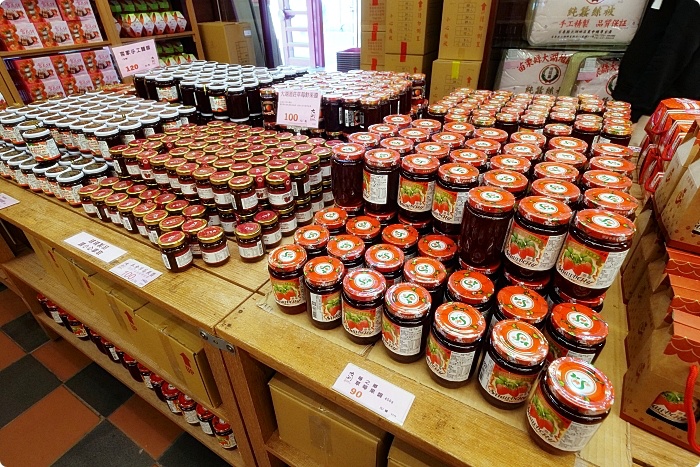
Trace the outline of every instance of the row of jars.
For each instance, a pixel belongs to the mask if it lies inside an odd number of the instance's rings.
[[[161,377],[144,366],[122,350],[68,313],[42,294],[38,294],[37,299],[44,313],[58,325],[64,327],[80,340],[92,342],[100,352],[106,356],[114,363],[122,365],[136,382],[145,384],[148,389],[153,390],[159,400],[166,404],[173,415],[182,416],[190,425],[199,426],[205,434],[216,436],[223,449],[232,449],[237,446],[230,425],[217,417],[210,411]]]

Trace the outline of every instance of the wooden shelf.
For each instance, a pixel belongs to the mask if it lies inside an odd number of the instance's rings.
[[[79,340],[65,328],[57,325],[54,321],[42,313],[34,316],[46,326],[49,327],[93,361],[99,365],[139,396],[167,417],[181,428],[232,466],[241,467],[245,465],[239,450],[226,450],[221,448],[215,437],[205,434],[198,425],[191,425],[185,421],[184,417],[172,414],[166,404],[159,400],[152,390],[148,389],[145,385],[132,379],[128,371],[119,364],[115,363],[97,349],[92,342]]]
[[[68,52],[85,49],[103,48],[112,44],[108,41],[102,41],[98,42],[95,42],[83,44],[76,44],[54,47],[46,47],[38,49],[34,49],[14,51],[0,51],[0,58],[6,59],[13,58],[21,58],[39,56],[45,56],[53,54]]]
[[[304,453],[291,446],[279,438],[279,434],[276,430],[265,445],[269,453],[291,466],[320,467],[322,465],[311,459]]]
[[[194,39],[195,33],[192,31],[184,31],[184,32],[168,34],[156,35],[144,37],[134,38],[121,38],[121,40],[124,44],[137,42],[152,39],[156,41],[171,40],[185,38],[193,37]]]

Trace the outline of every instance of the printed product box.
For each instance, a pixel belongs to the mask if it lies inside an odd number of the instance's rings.
[[[61,77],[60,80],[62,86],[66,95],[74,95],[79,93],[75,77],[73,75],[69,75],[66,77]]]
[[[138,343],[137,334],[138,330],[137,323],[135,319],[135,312],[148,303],[141,297],[134,294],[124,287],[114,284],[113,285],[107,298],[113,315],[115,316],[116,324],[115,330],[120,329],[125,330],[124,334],[130,342]]]
[[[147,12],[142,13],[137,13],[137,20],[141,23],[143,27],[141,35],[143,37],[148,37],[153,35],[156,27],[153,21],[151,14]]]
[[[371,65],[375,67],[384,65],[385,45],[385,33],[380,31],[361,31],[361,64]]]
[[[84,74],[74,75],[73,77],[75,80],[75,84],[79,94],[85,93],[86,92],[96,90],[91,77],[88,73]]]
[[[532,50],[508,49],[505,54],[500,66],[499,75],[495,89],[500,90],[507,90],[516,93],[529,93],[558,95],[572,52],[548,50]]]
[[[585,60],[578,74],[576,82],[572,91],[571,95],[586,94],[594,94],[599,96],[606,101],[612,99],[612,93],[616,86],[619,70],[620,58],[601,59],[593,57]]]
[[[63,78],[67,77],[71,75],[68,63],[68,60],[65,54],[58,54],[56,55],[52,55],[49,57],[51,60],[58,77]]]
[[[87,74],[87,69],[83,60],[82,54],[78,52],[77,53],[65,54],[66,63],[69,74],[73,76],[84,74]]]
[[[52,21],[58,21],[62,20],[62,17],[56,1],[54,0],[21,0],[28,18],[31,22]]]
[[[63,83],[58,79],[51,80],[46,80],[42,82],[28,84],[23,84],[26,98],[30,102],[46,100],[52,97],[65,97],[66,93],[63,87]]]
[[[661,229],[669,246],[694,253],[700,254],[700,207],[700,161],[689,166],[682,176],[671,196],[670,200],[661,213]]]
[[[152,34],[157,35],[165,34],[166,26],[165,20],[162,12],[152,12],[148,13],[154,28]]]
[[[121,15],[120,19],[121,29],[122,36],[127,37],[131,37],[135,38],[142,37],[143,33],[143,25],[138,18],[138,14],[133,13]]]
[[[95,19],[84,19],[79,23],[81,23],[84,37],[86,42],[90,43],[103,41],[103,38],[97,22]]]
[[[37,57],[35,58],[14,60],[10,62],[9,67],[17,78],[26,83],[35,83],[58,78],[50,57]]]
[[[627,300],[642,279],[648,272],[648,268],[650,263],[664,256],[665,250],[661,239],[660,239],[657,231],[653,231],[641,237],[636,249],[630,254],[631,258],[622,275],[622,281],[623,299]]]
[[[665,133],[671,125],[671,121],[669,121],[669,116],[675,114],[688,114],[700,117],[700,102],[691,99],[677,98],[669,98],[661,101],[650,117],[645,127],[646,134],[657,135]]]
[[[46,47],[54,47],[74,44],[72,33],[67,22],[63,21],[47,21],[34,23],[36,29],[42,43]]]
[[[369,30],[376,29],[379,31],[386,31],[386,6],[387,0],[362,0],[361,7],[361,30]]]
[[[95,15],[90,0],[60,0],[58,3],[62,16],[65,21],[73,21],[89,19],[95,19]]]
[[[27,22],[15,23],[9,25],[9,27],[14,27],[16,36],[21,49],[39,49],[43,47],[43,45],[34,24]]]
[[[4,21],[11,22],[30,22],[21,0],[3,0],[0,4],[0,16]]]
[[[481,67],[481,61],[462,61],[437,59],[433,62],[430,89],[430,100],[436,101],[447,95],[456,88],[463,87],[475,87],[478,80]]]
[[[166,33],[172,33],[183,32],[186,30],[188,22],[181,12],[175,11],[168,11],[163,13],[163,18],[166,24],[166,28],[165,29]]]
[[[700,281],[700,256],[696,255],[669,247],[666,247],[667,256],[668,256],[666,267],[667,274],[673,275],[693,280]]]
[[[386,42],[385,49],[387,54],[413,55],[417,56],[429,54],[438,50],[440,37],[440,24],[442,16],[442,0],[387,0],[386,13],[387,17],[386,26]],[[393,69],[387,65],[387,69]]]
[[[445,0],[443,6],[439,52],[438,59],[468,61],[482,61],[491,7],[491,0]]]

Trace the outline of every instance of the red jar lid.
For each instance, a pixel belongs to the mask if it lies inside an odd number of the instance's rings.
[[[206,213],[206,207],[202,205],[189,205],[184,208],[182,212],[183,216],[187,218],[191,218],[201,216]]]
[[[413,282],[427,288],[433,289],[442,285],[447,280],[447,272],[445,266],[439,261],[433,258],[427,257],[417,257],[407,261],[404,266],[404,277],[406,282]]]
[[[528,173],[530,170],[531,164],[529,160],[523,157],[508,154],[504,155],[498,155],[491,158],[489,162],[491,170],[509,170],[524,174]]]
[[[549,310],[547,301],[538,293],[532,290],[519,286],[508,286],[501,289],[497,294],[497,298],[499,309],[506,319],[518,319],[533,324],[541,323],[547,316]]]
[[[557,123],[553,123],[551,124],[547,124],[544,129],[544,133],[549,135],[560,136],[570,136],[572,132],[572,127],[568,125]]]
[[[447,287],[451,295],[460,301],[472,305],[479,305],[488,302],[495,291],[495,287],[492,281],[482,273],[466,270],[460,270],[451,274],[448,279]]]
[[[143,202],[134,208],[133,212],[134,216],[145,215],[155,210],[156,206],[154,203],[150,202]],[[160,212],[164,212],[166,211],[162,211]]]
[[[465,142],[465,148],[476,150],[480,151],[484,153],[488,156],[493,156],[499,153],[501,148],[501,144],[493,140],[488,139],[484,138],[473,138]]]
[[[185,200],[174,200],[170,202],[165,206],[167,212],[168,211],[180,211],[189,206],[189,201]]]
[[[612,143],[598,143],[592,145],[592,155],[595,157],[605,156],[608,157],[617,157],[625,159],[631,159],[635,153],[628,147],[627,147]]]
[[[289,187],[291,184],[291,179],[289,174],[285,172],[281,171],[277,171],[269,173],[265,178],[267,182],[268,182],[272,185],[277,186],[281,186],[283,185]],[[212,176],[211,180],[214,181],[214,177],[219,174],[217,173]],[[285,163],[286,166],[286,161],[280,161]],[[270,163],[275,162],[274,160]]]
[[[103,188],[110,188],[119,181],[119,177],[108,177],[100,181],[99,185]]]
[[[135,184],[136,183],[130,180],[122,180],[120,181],[115,183],[112,187],[115,191],[126,191],[127,189]]]
[[[360,238],[358,236],[346,234],[342,234],[333,237],[328,241],[327,248],[328,254],[333,257],[337,258],[342,261],[352,261],[360,258],[364,254],[365,246],[364,241]]]
[[[573,151],[584,154],[588,151],[588,144],[584,141],[577,138],[566,136],[562,136],[560,137],[554,137],[549,140],[548,147],[550,150],[555,149],[560,149],[564,150]]]
[[[419,233],[415,228],[409,225],[401,224],[393,224],[386,226],[382,233],[382,238],[384,242],[394,245],[404,250],[413,246],[416,245],[419,239]]]
[[[462,134],[444,131],[432,135],[431,140],[437,143],[442,144],[446,146],[450,149],[455,149],[460,147],[464,144],[465,138]]]
[[[368,248],[365,253],[365,261],[366,265],[377,271],[384,273],[394,272],[402,268],[404,263],[404,253],[397,247],[390,244],[377,244]]]
[[[472,208],[487,213],[499,213],[512,211],[515,204],[515,197],[509,192],[496,187],[481,186],[472,189],[468,192],[467,201]]]
[[[341,261],[335,258],[328,256],[322,256],[311,259],[304,265],[304,275],[308,283],[316,287],[324,287],[331,286],[341,281],[345,273],[345,267]]]
[[[328,229],[322,225],[316,225],[314,224],[301,227],[294,232],[294,241],[296,244],[308,249],[309,248],[317,249],[322,248],[327,245],[327,244],[330,239],[330,235]]]
[[[184,222],[182,226],[182,231],[188,234],[191,234],[195,232],[198,232],[204,228],[208,225],[207,219],[202,219],[196,218],[198,219],[190,219]]]
[[[100,188],[98,184],[89,184],[91,185],[84,186],[79,189],[78,194],[82,196],[89,195],[90,195],[98,191]]]
[[[534,172],[535,178],[551,178],[565,180],[571,182],[575,182],[579,176],[579,171],[573,166],[556,162],[542,162],[535,165]]]
[[[185,410],[193,408],[197,405],[195,401],[185,393],[180,393],[179,397],[178,398],[178,405],[179,405],[181,409]]]
[[[278,222],[278,215],[275,211],[269,210],[264,210],[256,213],[254,217],[254,221],[262,225],[267,226],[272,226]]]
[[[418,128],[428,130],[432,134],[440,131],[443,125],[439,121],[431,119],[417,119],[412,122],[411,125],[414,128]]]
[[[452,122],[446,123],[443,127],[443,131],[448,132],[461,134],[466,138],[471,138],[474,133],[475,127],[469,123],[463,122]]]
[[[417,154],[425,155],[437,158],[438,159],[445,159],[449,155],[450,149],[447,145],[442,144],[434,142],[425,142],[423,143],[418,143],[414,149]]]
[[[450,153],[449,157],[452,162],[459,163],[466,163],[478,168],[486,164],[488,157],[483,151],[471,149],[456,149]]]
[[[635,171],[635,165],[631,162],[625,159],[617,157],[600,156],[591,158],[589,162],[589,169],[594,170],[605,170],[621,174],[629,177]]]
[[[385,124],[390,124],[395,125],[399,128],[406,128],[410,125],[412,120],[410,116],[404,115],[388,115],[390,116],[385,116],[383,120]]]
[[[164,206],[177,199],[176,195],[172,193],[163,193],[154,198],[155,203],[160,206]]]
[[[581,193],[579,188],[574,184],[568,181],[550,178],[542,178],[532,182],[530,192],[534,195],[545,196],[562,201],[568,204],[577,201],[579,198]]]
[[[299,162],[305,164],[310,167],[315,165],[320,164],[320,159],[317,155],[311,154],[307,154],[299,157]]]
[[[399,130],[398,126],[391,124],[375,124],[371,125],[367,128],[370,133],[376,134],[381,138],[393,137],[397,136]]]
[[[183,244],[186,240],[186,235],[183,231],[175,230],[177,231],[168,232],[163,234],[159,236],[158,241],[158,245],[162,248],[173,248]]]
[[[629,219],[618,214],[598,209],[585,209],[576,213],[574,220],[574,226],[590,237],[600,240],[620,243],[628,241],[633,237],[636,231],[634,223]]]
[[[361,302],[373,301],[383,296],[386,290],[386,281],[382,274],[370,269],[360,268],[352,271],[345,275],[343,282],[343,288],[345,293],[352,299]]]
[[[379,136],[373,133],[365,132],[358,132],[348,136],[348,141],[351,143],[359,144],[366,148],[374,148],[378,146],[380,140]]]
[[[532,144],[524,143],[509,143],[503,146],[502,151],[504,155],[508,154],[522,157],[532,161],[536,160],[540,158],[542,154],[542,150],[537,146]]]
[[[639,205],[637,199],[627,193],[617,190],[605,188],[593,188],[585,191],[583,200],[586,207],[607,210],[628,217],[634,214]]]
[[[197,236],[198,240],[200,240],[205,243],[213,243],[224,237],[225,233],[222,227],[214,225],[212,225],[198,232]]]
[[[509,192],[518,194],[523,192],[527,189],[528,181],[527,177],[520,173],[509,170],[490,170],[484,174],[482,182],[484,186],[500,188]]]
[[[229,431],[231,428],[230,424],[223,420],[217,417],[214,417],[214,419],[212,423],[215,431],[220,433]]]
[[[348,217],[347,212],[343,209],[339,207],[329,207],[321,210],[314,215],[314,224],[325,226],[328,230],[336,230],[341,228],[346,224]]]
[[[587,188],[610,188],[628,192],[632,185],[632,180],[624,175],[606,170],[587,170],[582,177],[582,185]]]
[[[364,154],[365,162],[368,166],[382,168],[393,167],[398,166],[401,160],[401,156],[397,151],[389,149],[371,149]]]
[[[118,210],[121,211],[128,211],[139,205],[142,201],[136,198],[129,198],[120,202],[117,206]]]
[[[594,133],[600,131],[602,126],[601,122],[594,119],[580,119],[574,122],[574,129],[581,131]]]
[[[281,159],[291,163],[298,160],[300,156],[300,153],[294,150],[290,151],[287,151],[283,152],[278,155],[279,159]]]
[[[608,413],[615,400],[613,385],[606,375],[592,365],[577,358],[564,357],[555,360],[548,366],[546,382],[547,386],[557,401],[570,408],[576,413],[587,415],[596,415]]]
[[[536,366],[542,363],[548,354],[549,346],[545,338],[539,330],[533,326],[525,322],[516,320],[506,319],[495,324],[491,332],[491,344],[496,352],[507,361],[525,366]]]
[[[358,237],[364,241],[371,240],[378,237],[381,231],[381,224],[377,219],[367,216],[358,216],[348,220],[346,224],[346,229],[348,233]]]
[[[161,391],[164,397],[168,398],[178,396],[180,393],[179,389],[170,383],[166,383],[161,386]]]
[[[446,235],[430,234],[422,237],[418,243],[418,249],[420,256],[433,258],[439,261],[444,262],[451,260],[454,258],[457,252],[457,246],[455,242]]]
[[[185,221],[185,217],[178,215],[169,216],[162,220],[159,225],[161,229],[165,228],[166,229],[170,229],[181,228]]]
[[[390,138],[385,138],[380,142],[380,146],[385,149],[391,149],[397,151],[402,154],[406,154],[413,149],[413,142],[409,139],[401,137],[392,137]]]
[[[437,171],[440,165],[438,159],[433,157],[417,154],[412,154],[403,158],[401,165],[402,170],[406,170],[408,172],[416,174],[431,174]]]
[[[516,132],[510,135],[510,142],[515,143],[524,143],[533,144],[541,148],[543,148],[546,142],[546,137],[538,133],[530,132]]]
[[[554,306],[550,319],[554,329],[566,337],[586,346],[592,346],[605,341],[608,335],[608,325],[600,316],[600,315],[585,305],[570,303],[563,303]]]
[[[306,250],[298,245],[292,244],[277,247],[268,255],[268,266],[273,270],[279,272],[292,272],[301,269],[306,262],[307,258]]]
[[[353,161],[360,160],[365,152],[365,149],[363,145],[352,143],[346,143],[342,144],[339,144],[333,147],[333,156],[339,160],[348,161]]]
[[[581,170],[587,161],[586,155],[573,151],[561,149],[553,149],[546,152],[544,159],[547,162],[555,162],[570,165]]]
[[[252,239],[261,234],[261,227],[258,223],[254,222],[245,222],[247,223],[238,224],[235,228],[234,232],[236,236],[240,239]]]
[[[508,133],[503,130],[495,128],[479,128],[474,131],[474,137],[488,139],[497,142],[502,145],[508,141]]]
[[[486,330],[486,323],[482,314],[469,305],[457,302],[448,302],[442,304],[436,309],[434,322],[436,330],[445,337],[452,342],[463,343],[467,344],[472,343],[482,338]]]
[[[521,118],[521,122],[530,125],[544,125],[546,119],[543,115],[534,113],[530,113],[525,115]],[[537,105],[531,105],[529,108],[530,111],[547,110],[546,108],[542,109],[537,109]]]
[[[441,165],[438,170],[438,175],[440,179],[448,183],[459,185],[464,185],[478,182],[479,171],[469,164],[457,163],[446,163],[448,164]]]
[[[566,224],[570,221],[573,213],[570,207],[560,201],[542,196],[527,196],[521,200],[518,206],[518,212],[526,219],[535,223],[547,226],[556,226]]]
[[[385,297],[386,311],[402,319],[418,319],[424,317],[429,313],[431,306],[431,298],[430,294],[426,289],[419,285],[410,283],[399,283],[391,286],[387,291]]]
[[[105,203],[108,205],[116,205],[128,198],[128,195],[125,193],[114,193],[106,198]]]

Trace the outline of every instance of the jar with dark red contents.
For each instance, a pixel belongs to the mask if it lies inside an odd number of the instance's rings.
[[[400,129],[408,128],[411,124],[412,119],[407,113],[400,115],[397,114],[389,115],[383,118],[383,122],[386,124],[396,125]]]
[[[533,132],[517,132],[510,135],[509,142],[514,143],[526,143],[535,145],[543,149],[546,143],[546,138],[541,134]]]
[[[320,159],[317,155],[311,154],[300,156],[299,161],[304,164],[308,167],[308,173],[310,190],[312,191],[316,188],[320,188],[322,183],[322,176],[320,163]]]
[[[218,226],[211,226],[200,230],[197,234],[197,238],[202,258],[205,264],[209,266],[219,266],[226,263],[230,258],[230,252],[228,247],[227,238],[222,227]]]
[[[501,144],[495,141],[483,138],[472,138],[474,139],[467,140],[464,145],[466,149],[483,152],[489,158],[494,156],[499,153],[501,148]]]
[[[525,175],[529,174],[531,167],[531,162],[526,158],[509,154],[502,155],[493,156],[489,161],[489,166],[490,170],[507,170],[516,172]]]
[[[587,144],[587,148],[591,148],[600,133],[602,126],[599,122],[592,120],[584,119],[586,120],[578,120],[574,123],[573,128],[572,137],[577,138],[583,141]]]
[[[156,209],[144,215],[143,222],[148,233],[148,237],[152,244],[157,245],[158,243],[158,239],[161,234],[160,227],[160,222],[166,218],[167,218],[168,214],[166,211]]]
[[[232,198],[232,203],[236,213],[240,216],[246,216],[257,212],[258,206],[258,199],[255,191],[253,178],[248,175],[242,175],[231,178],[228,183]]]
[[[436,309],[435,317],[432,323],[426,349],[426,360],[432,379],[446,388],[457,388],[463,386],[473,375],[476,369],[480,354],[483,340],[486,332],[486,323],[484,318],[478,310],[466,304],[454,302],[449,302],[441,305]]]
[[[632,134],[632,125],[625,125],[610,123],[604,123],[602,130],[597,142],[600,143],[613,143],[625,147],[629,146]]]
[[[299,228],[294,234],[294,243],[304,248],[309,259],[327,255],[326,247],[330,239],[330,235],[327,229],[321,225],[309,225]]]
[[[386,290],[386,281],[381,273],[369,269],[357,269],[346,274],[343,280],[342,305],[342,322],[350,340],[360,345],[370,345],[381,338],[382,326],[383,303]]]
[[[233,431],[229,423],[215,416],[212,422],[214,435],[215,435],[220,446],[224,449],[234,449],[237,445],[234,436]]]
[[[329,207],[331,208],[326,208],[318,212],[314,215],[314,224],[323,226],[327,228],[331,236],[334,236],[345,232],[345,224],[347,223],[348,217],[347,212],[343,209],[339,207]]]
[[[262,229],[262,238],[263,244],[266,250],[269,251],[280,245],[282,238],[282,234],[277,214],[276,212],[269,210],[257,212],[253,220],[260,225]]]
[[[386,293],[382,321],[382,341],[390,357],[401,363],[410,363],[421,358],[424,351],[430,324],[431,297],[428,291],[422,286],[411,283],[401,283],[390,286]]]
[[[260,225],[254,222],[247,222],[236,225],[235,232],[238,245],[238,250],[241,261],[246,262],[256,262],[264,257],[265,251],[262,241],[262,230]]]
[[[549,150],[553,150],[557,149],[562,150],[571,151],[583,154],[587,154],[589,147],[588,143],[584,141],[574,137],[562,136],[558,136],[553,138],[548,141],[547,147]]]
[[[581,177],[581,188],[585,191],[592,188],[601,188],[614,189],[628,193],[630,190],[633,183],[631,179],[621,174],[606,170],[587,170]]]
[[[589,161],[588,170],[605,170],[629,177],[631,177],[636,168],[635,164],[628,160],[619,157],[601,156],[599,157],[592,157]]]
[[[285,170],[290,176],[291,179],[292,193],[295,199],[304,199],[310,195],[310,183],[307,165],[303,163],[296,162],[288,165]]]
[[[110,359],[114,363],[120,363],[119,349],[111,342],[101,337],[101,343],[106,352],[106,354]]]
[[[191,425],[199,425],[199,421],[196,410],[197,404],[192,398],[185,394],[181,392],[177,400],[178,407],[179,407],[186,422]]]
[[[518,131],[519,125],[519,116],[514,113],[498,112],[496,116],[495,128],[502,130],[509,134],[509,135],[513,133]]]
[[[346,272],[345,268],[341,261],[329,256],[320,256],[308,261],[304,267],[304,276],[306,299],[306,308],[313,325],[320,329],[332,329],[340,325],[342,316],[341,307],[342,280]]]
[[[403,253],[406,260],[413,258],[417,255],[417,246],[419,239],[419,233],[414,227],[403,224],[393,224],[384,228],[382,232],[382,242],[388,244],[398,247]]]
[[[233,174],[229,171],[223,171],[221,172],[216,172],[210,176],[210,181],[214,197],[214,202],[218,208],[225,209],[229,209],[233,204],[233,198],[229,184],[233,177]]]
[[[543,367],[549,348],[547,341],[539,330],[526,322],[514,320],[505,320],[497,323],[490,332],[489,338],[479,372],[479,390],[488,402],[501,409],[514,409],[523,405],[526,401]]]
[[[115,192],[111,189],[107,188],[103,188],[98,190],[91,194],[91,198],[95,209],[95,213],[98,219],[104,222],[111,222],[108,209],[106,205],[106,199]]]
[[[365,266],[382,274],[386,281],[388,287],[402,282],[404,259],[404,253],[396,246],[382,243],[368,247],[364,254]]]
[[[628,147],[622,146],[617,144],[600,142],[593,145],[591,149],[591,155],[594,157],[615,157],[630,160],[634,155],[634,151]]]
[[[526,196],[528,185],[528,180],[526,176],[520,173],[509,170],[492,170],[485,173],[482,178],[482,185],[486,186],[499,188],[508,191],[514,196],[516,200],[519,200]]]
[[[398,204],[399,208],[399,214],[409,220],[419,222],[429,219],[432,206],[438,169],[440,165],[438,161],[432,157],[421,155],[408,155],[401,161],[401,171],[399,179]]]
[[[122,366],[129,371],[131,376],[135,381],[140,383],[143,382],[143,379],[140,371],[138,362],[132,357],[128,354],[124,353],[122,357]]]
[[[156,204],[158,209],[165,210],[165,207],[170,203],[177,200],[177,196],[172,193],[166,192],[160,194],[153,198],[153,202]]]
[[[545,335],[550,345],[547,364],[560,357],[575,357],[593,364],[604,347],[608,333],[608,324],[594,311],[585,305],[570,303],[563,303],[554,306],[545,326]]]
[[[581,153],[573,151],[558,149],[553,149],[546,152],[544,158],[544,162],[554,162],[562,164],[570,165],[578,170],[582,170],[587,162],[586,156]]]
[[[165,233],[158,237],[158,244],[165,267],[172,272],[183,272],[193,265],[193,256],[187,240],[187,235],[183,232],[178,230]]]
[[[161,387],[161,391],[164,397],[165,401],[169,408],[172,414],[181,416],[182,412],[178,404],[178,400],[181,394],[181,392],[175,386],[170,383],[164,383]]]
[[[177,173],[177,169],[181,166],[187,163],[187,160],[183,158],[172,158],[165,163],[165,167],[168,175],[168,180],[171,188],[174,193],[180,194],[180,190],[179,179]]]
[[[74,207],[81,206],[80,197],[78,193],[83,186],[84,176],[83,172],[79,170],[70,170],[59,174],[56,178],[57,184],[60,190],[62,199],[68,202],[68,204]]]
[[[150,382],[151,388],[155,393],[159,400],[165,403],[165,399],[162,392],[162,386],[166,383],[164,379],[160,376],[154,373],[151,373],[150,378]]]
[[[520,285],[511,285],[502,288],[498,293],[496,301],[497,305],[494,310],[490,324],[491,330],[496,323],[500,321],[513,319],[523,321],[528,323],[539,329],[543,328],[549,313],[548,303],[538,292]]]
[[[566,137],[571,136],[572,132],[572,127],[569,125],[558,123],[552,123],[545,125],[543,133],[548,142],[552,139],[558,137]]]
[[[429,257],[418,257],[406,260],[404,267],[403,281],[417,284],[425,288],[430,294],[432,302],[432,310],[434,310],[442,303],[447,276],[447,272],[445,266],[439,261]]]
[[[637,199],[622,191],[604,188],[593,188],[585,191],[582,200],[582,205],[584,209],[589,208],[596,209],[600,209],[619,214],[631,220],[634,220],[636,212],[639,206]]]
[[[88,216],[93,217],[97,217],[97,210],[93,203],[92,196],[95,193],[100,189],[98,184],[91,184],[81,188],[78,193],[83,209]]]
[[[270,169],[266,167],[262,166],[254,166],[248,170],[248,175],[254,178],[254,185],[259,205],[267,205],[269,204],[267,188],[265,178],[270,173]]]
[[[136,224],[136,220],[133,211],[137,206],[141,204],[141,200],[133,198],[129,198],[124,200],[117,205],[117,209],[123,226],[128,232],[133,233],[138,233],[138,228]]]
[[[479,139],[486,139],[490,141],[494,141],[502,146],[508,142],[509,137],[507,132],[494,128],[476,128],[474,134],[474,138]]]
[[[359,132],[348,136],[348,142],[362,145],[364,147],[367,149],[377,148],[379,144],[380,140],[376,134],[364,132]]]
[[[277,210],[279,218],[279,223],[282,234],[283,237],[287,237],[292,236],[298,227],[297,220],[295,213],[295,206],[293,203],[290,207],[282,209]]]
[[[196,413],[199,424],[202,430],[205,434],[214,435],[212,422],[215,417],[213,413],[212,413],[203,406],[201,404],[197,404],[196,409]]]
[[[289,174],[282,172],[272,172],[265,177],[266,181],[269,202],[273,209],[280,210],[295,206],[291,180]]]
[[[353,235],[343,234],[331,237],[326,246],[327,252],[329,256],[339,259],[344,265],[348,272],[363,267],[364,261],[365,244],[360,238]]]
[[[367,151],[364,157],[364,169],[362,183],[363,197],[366,209],[376,213],[381,213],[392,212],[396,210],[396,203],[398,188],[400,156],[396,151],[384,149],[374,149]]]
[[[214,194],[210,179],[210,177],[216,173],[216,168],[208,166],[206,167],[200,167],[194,170],[192,173],[195,183],[196,194],[202,203],[214,203]]]
[[[312,188],[311,193],[311,206],[312,214],[314,215],[318,212],[324,208],[325,204],[323,198],[323,190],[321,186],[317,188]]]
[[[123,225],[120,214],[118,209],[118,205],[122,202],[128,199],[128,195],[125,193],[114,193],[108,197],[105,201],[111,222],[114,224],[121,226]]]
[[[332,188],[335,201],[337,205],[347,210],[356,211],[361,210],[363,203],[362,184],[364,146],[357,144],[349,143],[336,145],[332,150],[331,166]]]
[[[546,121],[546,117],[544,115],[534,114],[528,114],[530,115],[525,115],[520,119],[519,130],[520,132],[529,131],[541,134],[543,133]]]
[[[306,311],[306,300],[303,282],[302,278],[303,274],[303,267],[307,260],[306,251],[301,246],[295,245],[284,245],[277,248],[270,253],[268,257],[268,269],[275,301],[283,312],[289,314],[297,314]]]
[[[380,141],[381,148],[398,152],[402,158],[412,152],[414,145],[429,140],[429,134],[427,131],[419,129],[407,129],[399,131],[400,137],[394,137],[386,138]]]
[[[380,241],[381,225],[377,219],[367,216],[357,216],[359,217],[352,218],[347,221],[346,228],[347,233],[356,236],[362,240],[367,248],[368,247]]]
[[[458,149],[451,152],[449,156],[449,162],[455,163],[468,164],[475,168],[481,173],[486,172],[488,168],[487,159],[488,161],[487,155],[482,151],[470,149]]]
[[[68,313],[67,320],[69,329],[73,334],[76,337],[81,340],[85,341],[89,340],[89,337],[87,329],[85,325],[74,317]]]
[[[423,129],[428,131],[431,135],[440,132],[442,128],[442,124],[437,120],[427,119],[416,119],[411,122],[411,127],[419,129]]]
[[[579,188],[571,182],[550,178],[542,178],[532,182],[529,194],[535,196],[545,196],[560,201],[564,203],[573,210],[577,209],[579,200],[581,193]]]
[[[208,227],[207,220],[203,219],[189,219],[184,222],[181,229],[187,236],[187,241],[192,254],[196,258],[202,258],[202,253],[198,239],[197,234]]]
[[[457,245],[452,239],[444,235],[431,234],[421,237],[418,243],[418,252],[419,256],[435,259],[443,264],[448,274],[451,274],[455,269],[457,265]]]
[[[603,294],[612,284],[630,248],[636,229],[632,221],[618,214],[598,209],[586,209],[576,213],[556,264],[554,285],[571,297],[578,299],[593,299]]]
[[[468,191],[477,185],[479,173],[477,169],[470,165],[461,163],[447,163],[438,168],[438,181],[434,191],[432,207],[432,214],[435,230],[446,235],[455,236],[459,233],[459,227],[462,221],[464,206]]]
[[[311,206],[311,196],[309,195],[308,197],[301,199],[297,199],[295,202],[295,215],[297,222],[297,226],[304,226],[308,225],[312,222],[313,218],[313,214]]]
[[[483,274],[478,272],[463,269],[453,273],[448,277],[444,301],[449,302],[460,302],[471,306],[481,313],[488,324],[490,321],[493,308],[495,287],[493,282]]]

